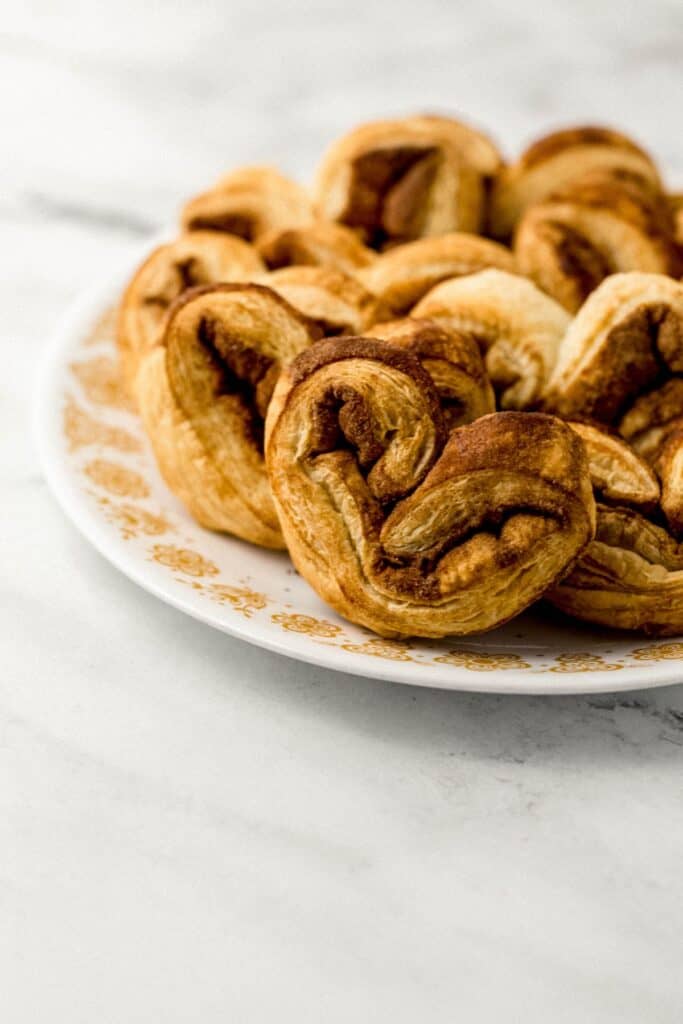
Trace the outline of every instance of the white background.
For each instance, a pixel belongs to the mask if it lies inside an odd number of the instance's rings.
[[[0,597],[3,664],[0,681],[0,999],[6,1024],[217,1024],[225,1022],[573,1022],[679,1024],[683,997],[683,686],[616,699],[507,699],[421,691],[329,673],[255,650],[183,617],[129,584],[87,547],[58,511],[41,477],[29,433],[31,392],[44,343],[72,296],[147,234],[173,219],[180,200],[235,163],[277,160],[286,171],[308,177],[324,144],[362,118],[418,110],[458,111],[492,131],[509,154],[540,132],[563,122],[606,121],[625,128],[657,155],[672,186],[683,187],[683,8],[680,2],[413,2],[90,2],[0,2],[0,339],[3,371],[0,377]]]

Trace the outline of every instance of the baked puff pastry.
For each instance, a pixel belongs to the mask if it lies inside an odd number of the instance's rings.
[[[138,403],[163,478],[202,526],[230,533],[264,547],[282,548],[284,544],[270,493],[263,458],[263,426],[267,407],[280,369],[319,336],[310,323],[272,290],[253,284],[223,284],[185,291],[171,309],[161,338],[141,363],[137,381]]]
[[[519,613],[567,570],[594,534],[594,505],[583,443],[565,423],[542,414],[504,413],[488,415],[447,435],[436,388],[415,356],[393,345],[366,338],[321,341],[283,372],[269,408],[266,429],[266,458],[272,490],[287,544],[295,566],[322,598],[345,617],[386,637],[467,634],[490,629]]]
[[[497,172],[502,160],[493,143],[480,133],[454,120],[444,117],[416,116],[401,119],[363,124],[334,143],[325,155],[318,172],[314,191],[317,211],[322,219],[341,222],[361,232],[366,242],[374,248],[383,248],[388,244],[460,230],[477,232],[482,225],[485,181]]]
[[[633,174],[643,179],[658,191],[661,186],[658,171],[650,156],[628,137],[613,130],[592,126],[581,126],[558,131],[543,137],[530,146],[516,162],[503,168],[495,182],[491,198],[489,228],[494,237],[504,239],[509,238],[521,216],[528,207],[543,200],[591,171]]]
[[[500,270],[490,269],[473,275],[445,281],[431,290],[411,311],[413,317],[432,319],[460,331],[474,335],[484,353],[488,373],[503,409],[525,409],[535,406],[547,384],[555,365],[560,343],[570,323],[569,313],[527,279]]]
[[[317,221],[304,227],[280,229],[267,233],[258,244],[258,251],[270,269],[275,269],[298,265],[330,267],[352,275],[363,268],[367,267],[377,258],[376,253],[362,243],[355,232],[343,225],[330,222]]]
[[[190,200],[184,207],[181,214],[182,226],[187,230],[210,230],[232,234],[254,243],[273,230],[306,226],[313,221],[312,205],[307,190],[272,167],[255,166],[238,169],[224,176],[209,190]]]
[[[593,172],[527,209],[516,228],[514,250],[521,271],[571,312],[576,312],[587,297],[605,277],[617,272],[640,271],[676,275],[680,262],[673,236],[673,223],[664,196],[645,179],[629,174],[613,174]]]
[[[571,423],[584,442],[589,460],[589,469],[597,503],[596,536],[581,555],[573,571],[545,595],[551,602],[567,613],[596,624],[663,635],[673,635],[683,632],[683,545],[663,524],[664,494],[651,467],[624,441],[595,425]]]
[[[590,418],[615,426],[638,397],[668,375],[683,372],[683,285],[666,276],[633,272],[609,276],[588,298],[572,322],[563,340],[555,367],[545,395],[545,408],[567,418]]]
[[[372,326],[370,333],[374,337],[415,355],[429,375],[437,391],[446,427],[449,431],[495,411],[495,396],[486,371],[478,343],[472,336],[426,319],[406,318]]]
[[[495,268],[512,273],[518,271],[515,258],[509,249],[493,241],[466,232],[455,232],[433,238],[421,239],[391,248],[377,257],[372,264],[358,273],[358,278],[390,308],[395,315],[405,314],[435,285],[446,279],[468,275],[489,268]]]
[[[295,308],[317,325],[325,336],[345,334],[357,334],[379,319],[386,319],[387,311],[383,304],[358,281],[350,276],[330,267],[294,266],[280,269],[263,276],[258,279],[282,296]]]
[[[243,281],[265,270],[264,264],[254,248],[240,239],[202,231],[193,231],[182,235],[174,241],[157,247],[139,267],[126,288],[119,308],[117,328],[117,342],[124,379],[130,393],[134,394],[134,383],[140,361],[155,342],[168,308],[181,292],[188,288],[219,281]]]

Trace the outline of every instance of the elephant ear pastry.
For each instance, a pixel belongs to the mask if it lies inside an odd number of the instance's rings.
[[[599,127],[586,126],[561,130],[541,138],[526,150],[518,161],[504,168],[499,175],[493,188],[490,216],[490,229],[494,237],[504,239],[510,237],[519,219],[528,207],[545,199],[590,172],[630,173],[645,179],[656,189],[660,189],[660,179],[654,162],[640,147],[627,137],[615,131]]]
[[[426,319],[405,318],[400,320],[374,325],[370,332],[373,336],[416,356],[436,387],[446,426],[449,431],[495,411],[495,398],[476,338]]]
[[[181,216],[183,227],[187,230],[201,229],[232,234],[251,242],[257,242],[268,233],[280,229],[305,226],[313,221],[312,205],[306,190],[271,167],[245,167],[223,176],[214,187],[190,200],[184,207]]]
[[[594,506],[584,446],[567,424],[542,414],[501,413],[485,416],[447,435],[437,391],[417,357],[397,346],[365,338],[324,340],[296,359],[280,378],[269,409],[266,430],[266,457],[273,494],[290,554],[298,571],[341,615],[384,636],[467,634],[490,629],[517,614],[567,571],[594,533]]]
[[[168,308],[181,292],[188,288],[220,281],[243,281],[265,270],[263,262],[254,248],[240,239],[217,235],[209,232],[195,231],[181,236],[173,242],[159,246],[148,257],[138,269],[129,283],[123,296],[119,310],[117,330],[117,341],[124,379],[130,392],[134,393],[134,383],[140,361],[156,340]]]
[[[582,555],[573,571],[546,595],[562,611],[590,622],[623,629],[638,630],[657,635],[675,635],[683,632],[683,546],[663,527],[654,523],[634,509],[598,505],[596,537]]]
[[[375,253],[361,242],[356,233],[343,225],[330,222],[317,221],[304,227],[280,229],[270,232],[261,239],[258,245],[259,252],[269,268],[273,270],[291,266],[306,266],[329,267],[351,275],[368,266],[377,258]]]
[[[492,268],[470,276],[445,281],[434,288],[411,310],[414,317],[432,319],[458,330],[474,335],[486,357],[486,367],[503,409],[523,409],[531,407],[538,401],[553,371],[561,340],[570,323],[570,318],[566,311],[527,279]]]
[[[259,279],[281,296],[321,329],[323,335],[357,334],[379,319],[386,319],[387,311],[380,301],[357,280],[342,272],[328,267],[295,266],[273,271]]]
[[[591,418],[607,424],[616,424],[637,398],[665,375],[683,372],[683,285],[666,276],[633,272],[610,276],[592,293],[572,322],[561,345],[556,366],[545,396],[546,408],[564,417]]]
[[[460,230],[477,232],[482,224],[485,180],[496,173],[501,161],[498,152],[491,142],[477,131],[448,118],[424,116],[363,124],[333,144],[325,156],[319,169],[314,192],[317,211],[322,219],[340,222],[361,232],[366,242],[374,248],[381,248],[388,244]]]
[[[640,271],[675,275],[680,265],[673,236],[673,224],[663,195],[647,180],[633,175],[593,172],[570,184],[547,199],[528,208],[521,218],[515,234],[514,249],[520,270],[572,313],[577,311],[583,302],[605,277],[618,272]]]
[[[184,292],[171,309],[162,336],[143,361],[137,379],[138,403],[163,478],[202,526],[227,532],[265,547],[282,548],[284,544],[269,489],[263,458],[263,426],[268,404],[280,370],[317,337],[311,325],[276,293],[256,284],[216,285]]]
[[[391,248],[382,254],[368,267],[359,273],[359,279],[397,315],[406,313],[433,287],[446,279],[473,274],[488,268],[495,268],[513,273],[517,270],[515,259],[509,249],[497,243],[479,236],[462,232],[455,232],[434,238],[421,239]]]
[[[604,502],[633,505],[648,509],[654,509],[660,497],[660,487],[656,476],[651,468],[624,440],[609,432],[599,425],[580,422],[569,422],[572,428],[584,442],[587,452],[591,482],[597,496]]]

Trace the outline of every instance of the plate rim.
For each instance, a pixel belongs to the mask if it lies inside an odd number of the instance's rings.
[[[83,328],[86,317],[96,318],[116,287],[121,287],[133,267],[134,253],[121,260],[121,265],[102,274],[67,305],[41,354],[33,398],[32,431],[42,474],[64,514],[102,557],[135,584],[158,599],[197,620],[251,645],[331,671],[420,687],[474,693],[558,696],[613,693],[683,683],[683,664],[674,660],[640,666],[624,665],[617,674],[597,668],[590,672],[564,671],[551,677],[550,668],[531,673],[523,669],[497,669],[493,667],[474,672],[452,664],[449,677],[416,678],[416,664],[378,659],[369,664],[354,654],[338,666],[312,645],[302,646],[297,634],[273,635],[249,627],[238,618],[227,620],[208,608],[196,607],[138,568],[135,558],[126,558],[119,546],[113,544],[96,516],[90,515],[73,485],[54,426],[56,406],[63,404],[63,394],[55,383],[78,331]],[[138,248],[142,254],[169,234],[152,237]],[[454,642],[467,642],[467,638],[454,638]],[[644,638],[645,642],[656,642],[656,638]]]

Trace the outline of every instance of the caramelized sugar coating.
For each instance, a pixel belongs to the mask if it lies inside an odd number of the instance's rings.
[[[397,315],[406,314],[433,287],[444,280],[476,273],[487,268],[495,268],[515,274],[517,268],[515,258],[509,249],[497,243],[473,234],[455,232],[437,237],[421,239],[393,247],[380,255],[371,265],[359,273],[359,279]]]
[[[554,368],[560,343],[571,321],[568,313],[527,279],[503,271],[491,269],[469,276],[445,281],[434,288],[412,309],[412,316],[428,318],[474,336],[485,354],[488,373],[503,409],[525,409],[535,406],[546,386]]]
[[[478,131],[449,118],[425,116],[363,124],[335,142],[326,153],[319,168],[315,188],[316,209],[322,219],[341,222],[361,232],[366,242],[374,248],[454,231],[478,231],[482,225],[486,180],[496,174],[502,161],[496,147]]]
[[[190,200],[183,208],[181,218],[185,230],[208,230],[236,235],[250,242],[257,242],[272,231],[308,226],[313,220],[312,206],[307,190],[272,167],[244,167],[225,175],[209,190]]]
[[[299,572],[340,614],[385,636],[466,634],[489,629],[517,614],[564,574],[590,540],[594,530],[594,504],[583,443],[565,423],[541,414],[507,413],[487,415],[448,434],[434,384],[416,356],[397,346],[366,338],[324,340],[298,358],[280,378],[269,409],[266,428],[266,458],[272,490],[291,557]]]
[[[240,239],[202,231],[193,231],[182,235],[173,242],[157,247],[135,272],[124,293],[118,314],[117,341],[124,379],[130,392],[134,395],[134,383],[140,361],[155,342],[170,305],[187,288],[220,281],[243,281],[264,270],[263,262],[254,248]]]
[[[280,370],[319,336],[309,323],[275,292],[255,284],[209,286],[184,292],[172,307],[158,343],[147,354],[139,370],[137,385],[139,407],[161,472],[168,485],[202,526],[223,531],[268,548],[282,548],[284,543],[269,488],[263,458],[263,425],[268,405]]]
[[[683,285],[666,276],[633,272],[610,276],[590,296],[572,322],[561,345],[556,366],[545,394],[546,407],[564,417],[592,418],[604,423],[616,425],[640,395],[671,375],[683,372]]]
[[[547,199],[527,208],[515,232],[514,249],[520,270],[572,313],[576,312],[587,297],[607,276],[618,272],[639,271],[675,275],[681,266],[674,238],[673,223],[665,197],[645,178],[626,172],[593,171],[557,191]]]
[[[487,374],[479,346],[474,337],[427,319],[406,318],[374,325],[369,332],[372,336],[415,355],[429,375],[437,391],[446,426],[449,431],[495,411],[495,396]]]
[[[636,175],[648,182],[656,189],[660,188],[659,174],[653,160],[639,146],[626,136],[613,130],[594,126],[582,126],[561,130],[542,137],[528,148],[517,161],[503,168],[497,179],[492,193],[489,225],[494,238],[509,239],[525,210],[534,204],[542,201],[588,173],[596,170],[617,173],[625,172]]]

